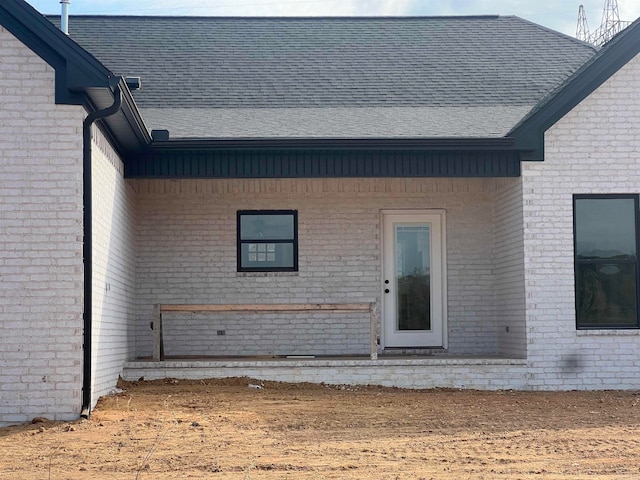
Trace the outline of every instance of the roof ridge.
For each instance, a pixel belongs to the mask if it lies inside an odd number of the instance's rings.
[[[161,19],[184,20],[190,19],[229,20],[353,20],[416,20],[463,19],[487,19],[510,18],[521,18],[513,15],[500,15],[496,14],[478,15],[451,15],[429,16],[424,15],[390,16],[209,16],[187,15],[131,15],[87,14],[76,14],[68,16],[71,18],[86,18],[143,19]],[[60,14],[42,14],[47,18],[60,19]]]
[[[592,47],[597,53],[598,48],[587,42],[578,39],[572,36],[543,25],[537,23],[522,17],[516,17],[518,18],[534,27],[556,35],[570,40],[578,44]]]

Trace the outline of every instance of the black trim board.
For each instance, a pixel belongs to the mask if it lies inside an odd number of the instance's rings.
[[[164,150],[148,152],[128,158],[125,164],[125,178],[327,178],[350,177],[515,177],[520,175],[520,153],[513,151],[435,151],[415,149],[400,150],[394,149],[262,149],[180,150]]]
[[[528,115],[506,135],[515,138],[515,148],[529,153],[523,156],[523,160],[544,160],[544,136],[545,132],[637,55],[640,51],[640,18],[621,32],[579,69],[565,82],[535,107]]]
[[[341,149],[360,150],[364,149],[389,150],[415,150],[448,151],[452,150],[459,151],[504,151],[513,149],[515,139],[509,137],[483,138],[448,137],[442,138],[372,138],[244,138],[222,139],[192,138],[180,138],[168,140],[154,140],[150,149],[154,151],[169,150],[217,150],[240,149],[290,149],[294,150],[325,149]]]

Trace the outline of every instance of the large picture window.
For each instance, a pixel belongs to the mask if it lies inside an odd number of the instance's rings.
[[[639,328],[638,309],[638,195],[575,195],[574,200],[574,237],[576,296],[576,319],[578,328]]]
[[[297,211],[289,210],[246,210],[237,212],[237,246],[238,272],[298,271],[297,218]]]

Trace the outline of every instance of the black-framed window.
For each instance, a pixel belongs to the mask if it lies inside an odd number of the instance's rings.
[[[237,212],[237,271],[244,272],[298,271],[298,247],[297,210],[243,210]]]
[[[574,240],[576,307],[576,328],[610,329],[617,328],[639,328],[639,288],[640,284],[638,258],[639,244],[638,223],[639,225],[638,195],[574,195]]]

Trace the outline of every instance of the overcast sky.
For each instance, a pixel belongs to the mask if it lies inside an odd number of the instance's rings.
[[[605,0],[330,0],[70,0],[70,14],[77,14],[209,16],[389,16],[426,15],[431,16],[492,14],[515,15],[570,35],[575,36],[579,4],[584,5],[590,30],[595,30],[601,23]],[[640,17],[640,0],[618,0],[620,19],[630,21]],[[27,0],[42,14],[60,14],[59,0]]]

